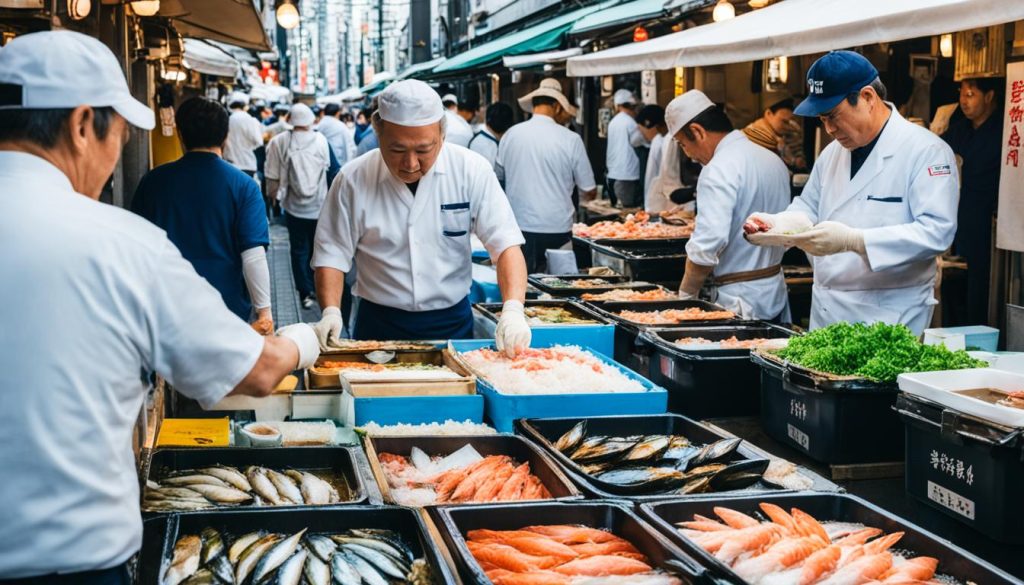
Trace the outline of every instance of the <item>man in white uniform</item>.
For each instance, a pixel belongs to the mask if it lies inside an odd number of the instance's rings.
[[[606,173],[609,194],[613,204],[621,203],[623,207],[635,207],[642,206],[643,190],[640,180],[640,162],[633,145],[638,135],[635,113],[636,101],[632,92],[626,89],[618,89],[613,96],[613,102],[617,112],[610,122],[607,130]]]
[[[250,176],[254,176],[257,170],[257,159],[254,151],[263,145],[263,125],[246,111],[249,97],[244,93],[236,92],[229,97],[229,109],[231,113],[229,120],[229,133],[223,149],[223,158]]]
[[[799,116],[818,116],[829,134],[835,138],[817,160],[802,194],[781,214],[754,213],[744,227],[751,242],[777,243],[775,234],[793,234],[785,241],[813,255],[814,283],[812,293],[811,328],[819,328],[838,321],[903,323],[919,335],[931,320],[937,256],[949,247],[956,231],[958,193],[954,153],[940,138],[901,117],[893,104],[885,101],[885,89],[875,68],[864,57],[849,51],[834,51],[817,60],[808,72],[809,96],[795,110]]]
[[[650,213],[657,214],[672,207],[671,201],[666,197],[656,196],[653,189],[655,180],[660,174],[666,145],[676,148],[667,134],[668,130],[665,120],[665,109],[655,104],[645,106],[639,111],[635,120],[637,124],[637,130],[649,145],[649,154],[647,158],[643,184],[644,198],[644,210]]]
[[[469,145],[470,150],[482,154],[494,167],[500,141],[504,135],[514,123],[514,113],[511,106],[503,102],[496,102],[487,107],[484,126],[475,134]]]
[[[159,229],[131,212],[97,201],[127,140],[130,125],[146,130],[154,128],[154,112],[132,98],[116,57],[99,41],[72,31],[30,33],[11,40],[0,52],[0,240],[0,370],[5,378],[0,396],[0,468],[3,474],[0,514],[0,580],[22,579],[39,584],[129,584],[126,562],[141,548],[140,488],[130,439],[154,371],[181,392],[208,407],[230,394],[267,395],[292,369],[311,366],[318,355],[318,340],[309,325],[295,325],[264,338],[228,310],[218,292],[199,275]]]
[[[572,226],[576,212],[572,198],[574,188],[578,188],[582,199],[588,200],[596,196],[596,185],[592,169],[581,137],[562,125],[576,115],[576,110],[562,92],[558,79],[544,79],[538,89],[519,99],[520,107],[533,114],[529,120],[515,125],[508,131],[500,144],[496,164],[499,180],[503,180],[516,219],[525,239],[525,250],[528,273],[543,272],[546,268],[546,250],[560,248],[570,242]]]
[[[511,209],[490,165],[478,154],[444,141],[444,109],[436,92],[419,80],[405,80],[392,84],[379,95],[379,109],[372,119],[381,147],[347,164],[333,183],[317,229],[313,262],[316,272],[317,296],[324,314],[316,329],[323,344],[336,340],[342,327],[339,306],[345,273],[351,269],[353,257],[359,267],[354,293],[361,298],[354,330],[356,339],[447,339],[472,338],[472,318],[468,295],[471,284],[471,232],[484,243],[495,265],[504,303],[496,334],[496,345],[512,356],[529,345],[531,335],[523,311],[527,272],[520,247],[524,241]]]
[[[356,148],[352,131],[340,120],[341,109],[339,105],[334,103],[328,103],[323,110],[324,116],[317,125],[316,130],[326,138],[340,166],[344,166],[350,159],[355,158]]]
[[[442,102],[445,108],[445,115],[447,128],[445,136],[445,141],[456,144],[463,147],[469,147],[469,142],[473,139],[474,132],[468,121],[472,116],[468,118],[463,115],[464,110],[459,105],[457,97],[453,94],[447,94],[442,98]]]
[[[718,303],[745,318],[775,321],[789,321],[786,287],[780,263],[784,250],[780,248],[760,248],[752,245],[743,238],[743,223],[754,209],[784,210],[789,202],[789,173],[779,157],[749,141],[741,131],[734,130],[726,114],[699,90],[690,90],[672,101],[665,110],[668,130],[687,156],[703,164],[696,187],[697,208],[696,227],[686,247],[687,256],[685,273],[679,289],[679,298],[696,300],[710,275],[708,300]]]

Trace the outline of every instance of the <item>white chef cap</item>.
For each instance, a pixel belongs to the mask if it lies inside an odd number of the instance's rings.
[[[302,103],[296,103],[291,106],[289,113],[288,121],[291,125],[305,127],[311,126],[315,121],[315,116],[311,109],[306,105]]]
[[[438,122],[444,115],[444,108],[441,100],[436,91],[424,82],[417,80],[403,80],[390,84],[378,97],[378,112],[381,120],[398,125],[413,127],[424,126]]]
[[[703,92],[694,89],[688,91],[672,100],[666,108],[665,117],[669,136],[673,137],[685,126],[706,110],[715,105]]]

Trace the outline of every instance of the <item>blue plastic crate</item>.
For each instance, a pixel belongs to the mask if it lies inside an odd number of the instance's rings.
[[[370,422],[374,422],[380,425],[441,423],[450,420],[462,422],[468,420],[474,423],[483,423],[485,400],[483,395],[435,396],[369,397],[351,397],[347,392],[344,399],[348,401],[349,421],[355,426],[362,426]]]
[[[589,350],[600,360],[617,369],[630,379],[637,380],[645,387],[645,392],[517,395],[502,394],[483,378],[478,378],[477,390],[485,399],[484,407],[487,418],[499,432],[513,432],[513,422],[518,418],[583,417],[609,415],[629,415],[662,414],[666,412],[668,395],[667,391],[639,375],[623,367],[603,353]],[[458,353],[494,346],[494,340],[453,340],[448,344],[451,350]],[[562,343],[542,343],[538,341],[532,346],[542,348]]]

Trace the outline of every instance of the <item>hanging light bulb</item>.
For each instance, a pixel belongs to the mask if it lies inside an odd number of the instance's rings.
[[[81,20],[85,18],[90,14],[91,8],[91,0],[68,0],[67,5],[68,14],[72,20]]]
[[[294,2],[294,0],[282,0],[276,10],[276,16],[277,22],[283,29],[294,29],[299,23],[299,14]]]
[[[146,17],[154,16],[159,12],[160,6],[160,0],[136,0],[131,2],[130,3],[131,9],[137,16]]]
[[[641,42],[645,41],[649,39],[649,34],[647,30],[642,26],[638,26],[634,29],[633,38],[633,42]]]
[[[941,56],[945,58],[951,58],[953,55],[953,39],[952,34],[947,34],[940,35],[940,40],[939,47]]]
[[[715,6],[713,12],[713,21],[718,22],[730,19],[735,17],[735,7],[727,0],[718,0],[718,2]]]

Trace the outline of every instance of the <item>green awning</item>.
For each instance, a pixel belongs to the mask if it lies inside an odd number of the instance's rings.
[[[569,31],[571,35],[581,34],[615,26],[637,23],[661,16],[665,13],[665,0],[633,0],[597,11],[582,18],[573,25]]]
[[[410,78],[416,79],[419,74],[429,72],[446,60],[446,58],[442,56],[425,62],[411,65],[400,72],[395,79],[400,80]]]
[[[535,25],[529,28],[497,38],[452,57],[432,70],[434,74],[447,73],[495,64],[499,63],[504,56],[550,51],[561,47],[566,34],[578,20],[602,9],[615,4],[618,0],[613,0],[576,10]]]
[[[367,97],[373,97],[379,93],[390,83],[395,80],[395,76],[390,72],[383,72],[375,75],[370,83],[359,88],[359,91]]]

